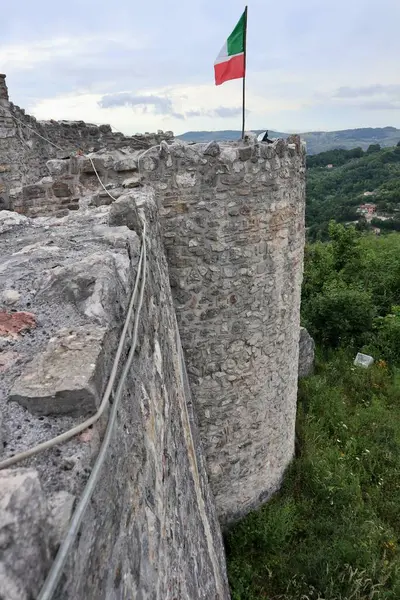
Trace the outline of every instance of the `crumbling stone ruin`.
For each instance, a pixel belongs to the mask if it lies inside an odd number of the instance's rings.
[[[75,600],[128,599],[229,599],[229,593],[220,525],[225,526],[262,503],[277,489],[293,455],[300,331],[299,311],[304,238],[305,150],[297,136],[266,145],[249,136],[242,143],[186,145],[165,134],[143,138],[140,149],[131,138],[120,139],[100,127],[92,138],[79,133],[90,128],[85,125],[41,124],[24,115],[36,132],[63,147],[61,136],[48,131],[67,131],[64,156],[58,158],[44,140],[16,125],[14,117],[23,113],[9,103],[3,75],[0,79],[0,162],[3,209],[0,213],[0,395],[2,453],[0,457],[0,532],[7,549],[0,554],[0,597],[10,600],[55,598]],[[126,334],[110,400],[99,419],[67,441],[13,465],[4,461],[72,428],[100,409],[124,330]],[[57,550],[64,543],[108,439],[100,474],[51,595],[43,595]],[[134,290],[133,316],[124,328]],[[312,343],[302,336],[302,347],[313,353]],[[310,369],[308,358],[300,358],[301,369]],[[116,422],[108,438],[112,415]],[[84,154],[75,151],[78,142]]]
[[[156,134],[147,134],[128,137],[119,132],[112,132],[110,125],[88,124],[82,121],[73,122],[67,121],[38,121],[10,102],[4,74],[0,75],[0,209],[9,209],[13,204],[13,197],[22,185],[35,184],[42,178],[46,178],[49,174],[46,164],[48,160],[55,158],[66,158],[78,152],[93,152],[105,147],[109,149],[124,148],[132,150],[146,149],[158,144],[163,140],[170,142],[173,138],[173,133],[160,131]],[[35,196],[35,188],[27,188],[25,192],[27,203],[42,205],[42,202],[32,202],[40,199]],[[59,197],[60,192],[55,189],[54,196]]]

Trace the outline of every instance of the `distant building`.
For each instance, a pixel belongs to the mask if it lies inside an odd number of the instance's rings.
[[[370,215],[374,214],[376,210],[376,204],[370,203],[366,203],[361,205],[357,208],[357,212],[359,212],[361,214],[368,215],[366,214]]]
[[[329,164],[327,165],[326,166],[327,169],[332,169],[334,165],[333,164]]]
[[[376,204],[370,203],[366,203],[359,206],[356,211],[358,213],[365,216],[367,222],[370,222],[374,216],[376,211]]]
[[[373,196],[375,195],[375,192],[367,191],[363,194],[364,197]]]

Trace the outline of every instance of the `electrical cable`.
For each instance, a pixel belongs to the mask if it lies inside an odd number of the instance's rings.
[[[55,559],[37,599],[38,600],[50,600],[54,594],[70,550],[76,538],[84,515],[87,507],[90,501],[101,471],[112,436],[114,424],[116,419],[119,403],[127,375],[130,369],[136,348],[137,343],[139,319],[142,306],[146,281],[146,264],[147,260],[146,251],[145,222],[144,224],[143,237],[143,270],[142,281],[138,305],[135,317],[134,328],[132,343],[115,395],[114,403],[112,405],[106,432],[99,452],[87,483],[71,520],[68,531],[61,544]]]
[[[141,274],[144,252],[145,238],[143,236],[142,246],[134,289],[132,293],[123,330],[120,339],[108,383],[98,410],[93,416],[63,433],[37,445],[29,449],[6,459],[0,462],[0,470],[7,468],[19,462],[51,448],[58,444],[67,441],[83,431],[98,421],[107,408],[108,403],[115,380],[119,364],[125,341],[126,335],[130,321],[137,292],[139,281]],[[144,236],[146,230],[144,222]]]

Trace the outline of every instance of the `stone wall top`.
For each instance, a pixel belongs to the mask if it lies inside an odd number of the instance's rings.
[[[125,195],[112,205],[77,211],[60,220],[38,218],[34,221],[15,213],[0,211],[0,341],[2,353],[0,364],[0,416],[4,416],[0,460],[63,432],[96,410],[107,382],[135,280],[140,249],[141,217],[147,221],[147,273],[135,355],[118,408],[115,430],[95,492],[66,565],[56,595],[61,600],[102,600],[137,597],[229,600],[229,594],[221,535],[209,486],[187,386],[155,202],[151,188],[138,191],[125,190]],[[0,533],[7,529],[7,556],[0,556],[0,597],[16,600],[36,597],[58,546],[65,535],[71,515],[99,450],[107,421],[106,416],[87,431],[25,463],[20,467],[0,472]],[[121,359],[129,354],[130,332]]]
[[[8,100],[8,91],[7,86],[5,81],[6,75],[2,74],[0,74],[0,101],[3,100],[9,101]]]
[[[9,204],[8,198],[10,189],[26,184],[34,183],[47,174],[46,163],[50,158],[64,158],[81,152],[85,153],[98,151],[104,148],[113,149],[127,147],[133,150],[142,150],[161,143],[161,141],[172,142],[174,133],[161,131],[127,136],[120,132],[114,132],[109,124],[100,125],[81,121],[50,120],[41,121],[28,114],[21,108],[9,101],[5,75],[0,78],[0,209],[8,208]]]

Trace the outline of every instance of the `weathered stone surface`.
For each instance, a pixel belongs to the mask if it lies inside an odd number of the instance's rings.
[[[50,175],[59,176],[64,175],[68,173],[69,161],[65,160],[61,160],[53,159],[46,162],[46,166],[50,174]]]
[[[204,151],[205,156],[206,155],[212,156],[214,157],[219,155],[220,153],[220,147],[218,143],[214,141],[213,141],[209,143],[208,143]]]
[[[60,600],[108,600],[112,597],[196,600],[202,598],[229,599],[222,540],[213,500],[209,487],[181,352],[156,206],[151,190],[132,192],[114,205],[71,214],[57,225],[55,219],[29,220],[21,235],[15,237],[11,231],[0,238],[0,288],[4,282],[21,291],[21,299],[30,303],[38,322],[30,340],[25,335],[13,346],[25,359],[9,368],[0,379],[0,392],[9,390],[26,369],[26,363],[46,351],[49,335],[54,338],[62,323],[70,329],[99,326],[96,314],[85,312],[87,298],[96,297],[96,279],[108,278],[108,267],[114,290],[100,296],[103,309],[102,326],[109,332],[102,346],[108,357],[114,357],[129,298],[133,290],[140,249],[137,234],[122,223],[125,213],[129,227],[143,226],[135,220],[144,217],[147,223],[147,278],[143,306],[140,316],[137,348],[120,403],[114,432],[99,481],[66,566],[56,594]],[[68,442],[35,458],[51,512],[49,535],[58,544],[65,533],[71,514],[72,495],[78,500],[103,436],[103,422]],[[64,431],[83,419],[61,416],[54,418],[32,415],[15,402],[0,404],[6,421],[4,458]],[[130,344],[129,340],[122,355],[125,359]],[[80,361],[90,365],[91,359]]]
[[[5,199],[10,188],[35,183],[42,177],[48,175],[48,168],[55,177],[66,173],[69,160],[60,160],[71,156],[83,163],[85,172],[89,174],[94,173],[90,162],[76,154],[92,153],[104,148],[121,152],[127,150],[143,150],[159,144],[163,141],[173,141],[173,132],[160,132],[149,134],[137,134],[133,136],[125,136],[121,133],[112,131],[109,125],[98,126],[80,121],[39,121],[25,113],[25,111],[10,103],[4,80],[0,80],[0,165],[9,165],[11,169],[3,171],[5,186]],[[133,164],[121,162],[121,168],[124,170]],[[72,174],[78,161],[74,160],[70,165]],[[118,160],[125,160],[121,153]],[[103,162],[101,168],[108,167]]]
[[[311,337],[306,328],[302,327],[300,328],[299,351],[299,359],[298,376],[299,378],[309,376],[313,371],[314,364],[315,344],[313,338]]]
[[[9,289],[5,289],[1,295],[1,300],[3,304],[11,306],[17,304],[19,299],[20,299],[20,294],[17,290]]]
[[[143,327],[139,342],[137,356],[131,369],[119,410],[118,424],[96,494],[96,502],[83,523],[81,536],[70,556],[65,578],[59,589],[59,599],[107,600],[111,598],[178,598],[183,600],[210,599],[228,600],[229,593],[224,566],[224,552],[210,493],[194,421],[179,342],[162,243],[154,205],[151,198],[144,195],[138,207],[148,224],[148,277],[144,304],[140,318]],[[107,564],[107,569],[97,569],[101,564]]]
[[[203,167],[204,147],[200,144],[185,148],[173,143],[156,172],[146,175],[156,189],[162,210],[164,238],[179,327],[208,465],[208,471],[220,518],[224,523],[237,518],[267,499],[279,487],[286,468],[293,457],[300,329],[299,316],[304,238],[305,172],[305,154],[302,146],[295,152],[282,140],[271,144],[266,157],[261,157],[260,147],[247,135],[246,145],[220,144],[220,155],[207,157],[207,167]]]
[[[239,148],[239,156],[240,160],[245,161],[250,159],[252,154],[252,147],[250,146],[246,146],[248,147],[243,147]]]
[[[147,278],[136,353],[121,399],[114,433],[102,474],[56,593],[60,600],[124,598],[185,599],[229,598],[221,538],[202,453],[205,447],[209,476],[222,522],[233,520],[267,499],[277,489],[293,453],[299,349],[299,311],[304,235],[304,193],[305,149],[296,136],[266,146],[248,135],[243,143],[212,145],[175,143],[168,146],[160,136],[152,149],[138,151],[138,139],[130,144],[124,136],[80,122],[39,123],[4,100],[7,115],[0,115],[0,164],[11,164],[11,170],[3,173],[1,184],[14,209],[39,218],[11,226],[0,233],[0,289],[16,289],[22,294],[17,308],[35,313],[37,325],[29,334],[5,339],[6,351],[15,353],[19,360],[9,357],[0,378],[0,409],[4,415],[4,456],[8,456],[71,427],[80,417],[60,416],[56,419],[32,414],[17,403],[4,400],[34,357],[44,356],[50,340],[61,328],[71,331],[88,326],[105,328],[104,354],[113,358],[134,283],[140,249],[141,217],[147,221]],[[97,452],[106,424],[102,421],[69,442],[34,459],[49,499],[59,489],[78,498]],[[13,114],[66,149],[59,152],[25,132],[28,151],[21,153],[20,127],[12,119]],[[122,194],[112,206],[101,206],[107,201],[87,158],[76,154],[77,145],[93,157],[105,186]],[[42,179],[46,160],[63,156],[68,166],[60,179]],[[171,284],[202,438],[200,444],[172,301]],[[165,263],[157,205],[160,210],[170,274]],[[120,166],[139,166],[133,179]],[[72,196],[55,195],[54,190],[67,186]],[[99,150],[112,139],[110,152]],[[97,208],[89,206],[95,195],[99,200]],[[152,145],[146,135],[143,148]],[[137,211],[130,205],[135,198]]]
[[[126,179],[122,182],[123,187],[126,188],[134,188],[139,187],[141,186],[143,182],[143,177],[139,174]]]
[[[109,216],[109,225],[118,227],[123,225],[140,234],[142,229],[141,221],[137,210],[135,200],[130,196],[119,199],[111,206]]]
[[[0,597],[6,600],[28,600],[36,598],[50,565],[51,557],[49,517],[46,500],[39,481],[38,473],[32,469],[14,469],[0,472]]]
[[[23,196],[25,200],[33,200],[43,198],[45,195],[45,189],[42,185],[38,184],[34,184],[36,185],[28,185],[23,188]]]
[[[115,303],[117,299],[118,289],[116,282],[126,282],[129,275],[129,262],[126,256],[122,257],[117,253],[107,250],[102,252],[98,252],[84,257],[81,261],[55,267],[43,275],[40,285],[41,289],[38,296],[43,299],[66,299],[75,305],[81,313],[101,324],[108,322],[114,317],[118,308]]]
[[[17,352],[10,350],[1,350],[1,344],[0,346],[0,373],[4,372],[14,364],[19,359],[19,355]],[[0,425],[0,431],[2,428],[0,423]],[[1,438],[1,431],[0,433],[0,440]]]
[[[53,184],[52,189],[52,190],[54,194],[57,198],[62,197],[69,197],[73,195],[72,192],[69,187],[68,184],[62,181],[58,181]]]
[[[105,167],[104,164],[104,157],[96,157],[92,156],[90,161],[87,157],[81,159],[80,164],[80,171],[83,173],[95,173],[94,168],[99,172],[102,173]]]
[[[94,326],[86,326],[78,328],[61,330],[50,340],[44,352],[40,353],[27,366],[22,374],[15,383],[10,393],[10,400],[19,403],[33,413],[40,415],[55,415],[59,414],[84,415],[91,412],[95,412],[100,402],[102,392],[105,386],[109,365],[103,350],[106,329]]]
[[[76,499],[75,496],[64,490],[51,494],[48,501],[49,513],[50,513],[49,520],[50,520],[52,529],[51,533],[54,543],[58,546],[62,541],[67,533],[69,524],[72,516]]]
[[[5,185],[3,191],[2,188],[1,190],[2,186],[0,182],[0,195],[1,193],[0,197],[0,211],[5,210],[9,210],[10,208],[10,200],[8,194],[5,193]]]
[[[0,212],[0,235],[20,226],[24,225],[28,223],[28,219],[25,216],[6,210]]]
[[[136,158],[132,157],[127,157],[116,162],[114,166],[114,170],[118,172],[131,171],[136,171],[138,166]]]
[[[0,336],[12,337],[16,337],[23,332],[31,329],[36,326],[36,320],[33,314],[26,312],[14,312],[0,311]]]

